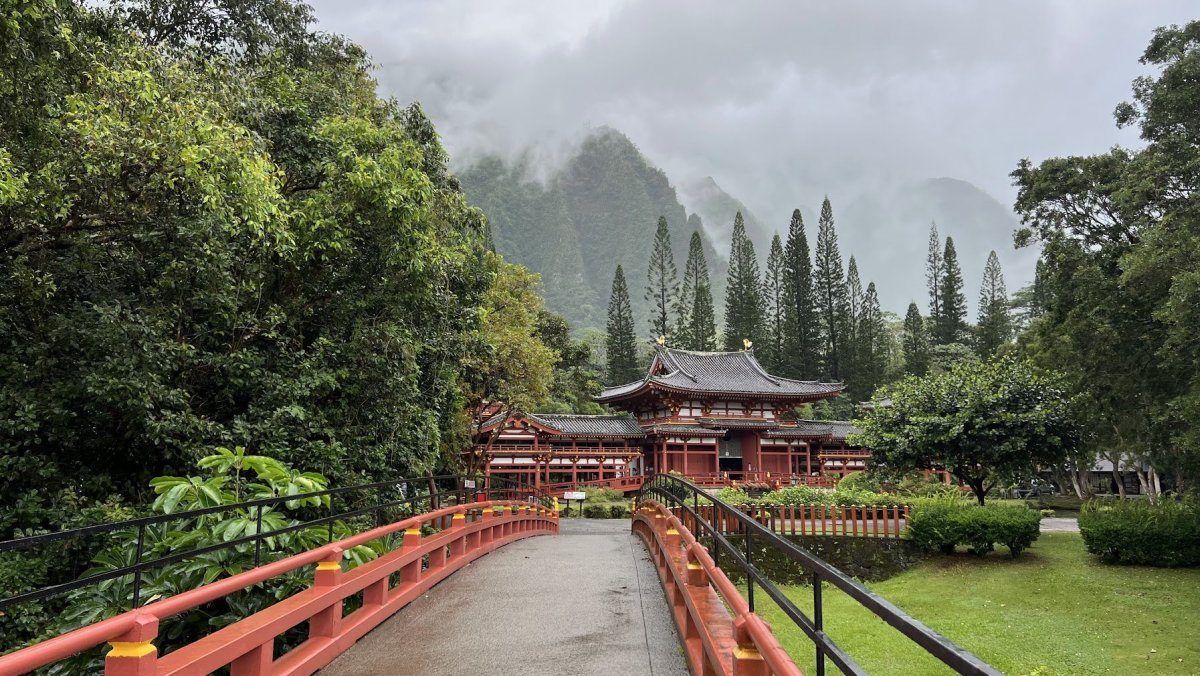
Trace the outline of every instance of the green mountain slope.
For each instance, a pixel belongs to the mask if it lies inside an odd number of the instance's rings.
[[[575,328],[604,327],[610,286],[615,265],[624,265],[640,336],[650,338],[647,303],[643,300],[647,261],[658,216],[667,217],[676,264],[682,274],[691,230],[686,212],[664,172],[651,165],[628,138],[612,129],[600,129],[586,138],[573,156],[544,183],[534,179],[524,160],[509,166],[495,157],[485,158],[459,174],[468,198],[488,215],[498,253],[542,275],[547,307],[565,316]],[[723,287],[723,266],[706,234],[702,232],[715,286]]]

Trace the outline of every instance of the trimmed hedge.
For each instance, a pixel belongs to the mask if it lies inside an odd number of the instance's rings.
[[[1083,506],[1079,518],[1080,531],[1087,550],[1108,564],[1132,564],[1165,567],[1200,566],[1200,500],[1194,499],[1173,500],[1154,505],[1142,500],[1108,501],[1090,501]]]
[[[584,503],[581,511],[576,503],[566,504],[560,504],[560,515],[565,518],[578,517],[581,513],[583,518],[594,519],[613,519],[630,518],[632,514],[630,503],[626,502],[612,502],[610,503]]]
[[[951,500],[943,500],[917,506],[912,512],[908,521],[907,536],[923,548],[929,550],[937,549],[950,554],[957,545],[964,545],[973,553],[980,556],[994,549],[996,544],[1004,544],[1014,559],[1039,537],[1041,513],[1022,506],[1000,505],[979,506]]]

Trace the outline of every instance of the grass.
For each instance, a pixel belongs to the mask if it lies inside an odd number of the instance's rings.
[[[1012,561],[1005,550],[979,559],[967,554],[933,558],[895,577],[869,586],[902,609],[1004,672],[1011,674],[1200,674],[1200,645],[1195,632],[1200,623],[1200,569],[1163,569],[1103,565],[1086,552],[1077,533],[1046,533],[1020,558]],[[835,588],[824,586],[825,631],[871,674],[943,674],[952,672]],[[805,673],[814,673],[812,643],[762,594],[757,594],[758,610],[776,630],[777,636]],[[811,613],[811,587],[786,587],[787,594],[807,613]]]

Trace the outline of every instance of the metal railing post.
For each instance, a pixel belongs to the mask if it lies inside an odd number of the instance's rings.
[[[141,604],[140,599],[142,579],[142,572],[140,568],[134,573],[133,586],[132,608],[138,608]],[[135,566],[140,566],[143,554],[146,524],[139,524],[136,545]]]
[[[823,632],[823,620],[822,587],[820,576],[818,572],[813,571],[813,580],[814,616],[813,620],[814,626],[819,635]],[[825,672],[825,655],[823,646],[820,641],[815,641],[816,672],[817,676],[824,676]]]
[[[258,567],[261,563],[261,551],[263,538],[262,533],[262,527],[263,505],[260,504],[257,506],[256,523],[255,558],[255,567]]]

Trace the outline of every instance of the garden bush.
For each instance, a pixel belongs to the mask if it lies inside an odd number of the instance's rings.
[[[938,549],[949,554],[958,545],[964,545],[973,553],[981,556],[994,548],[997,543],[1005,545],[1014,559],[1040,536],[1040,513],[1022,506],[1000,505],[978,506],[955,499],[930,500],[914,508],[909,518],[907,536],[925,549]]]
[[[1140,500],[1110,501],[1090,501],[1084,505],[1079,517],[1079,527],[1086,549],[1107,564],[1134,564],[1167,567],[1200,565],[1200,500],[1192,498],[1183,500],[1169,500],[1156,505]]]
[[[585,486],[581,489],[585,494],[585,501],[588,503],[608,503],[620,501],[624,499],[624,494],[618,490],[609,488]]]

